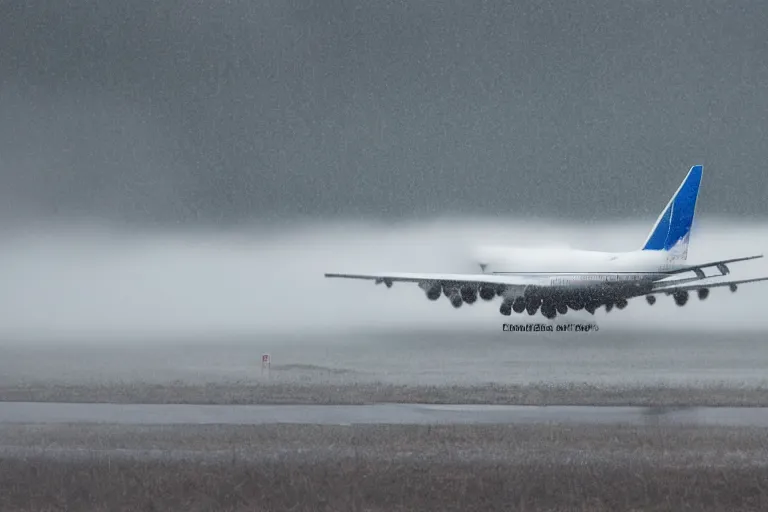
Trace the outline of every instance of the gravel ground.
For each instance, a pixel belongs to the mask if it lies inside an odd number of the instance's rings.
[[[197,426],[166,427],[7,425],[0,427],[0,509],[5,510],[364,510],[763,510],[768,506],[768,430],[758,429],[633,427],[495,426],[355,426],[346,427],[281,425],[253,427]]]

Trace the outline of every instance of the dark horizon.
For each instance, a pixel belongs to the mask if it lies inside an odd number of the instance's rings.
[[[679,2],[590,0],[573,4],[492,0],[476,4],[454,1],[352,3],[347,1],[151,2],[110,3],[82,1],[6,3],[0,10],[0,215],[7,222],[69,217],[142,224],[220,225],[296,218],[375,218],[387,220],[461,215],[543,217],[599,221],[615,216],[653,219],[693,164],[705,165],[698,215],[768,217],[765,130],[768,101],[768,3],[706,0],[689,6]]]

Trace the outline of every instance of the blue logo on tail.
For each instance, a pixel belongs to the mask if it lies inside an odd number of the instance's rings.
[[[694,217],[696,202],[702,177],[703,168],[700,164],[692,167],[675,194],[669,202],[654,226],[645,243],[643,250],[669,251],[681,242],[686,245],[689,237]]]

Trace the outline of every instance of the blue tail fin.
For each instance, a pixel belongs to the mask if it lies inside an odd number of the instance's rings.
[[[665,251],[669,253],[670,259],[686,259],[689,239],[694,216],[696,203],[703,172],[703,168],[700,164],[692,167],[683,181],[655,223],[644,245],[643,250]]]

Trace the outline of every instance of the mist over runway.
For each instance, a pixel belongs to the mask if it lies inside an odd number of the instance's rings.
[[[96,224],[44,225],[4,231],[0,259],[0,339],[2,344],[94,340],[103,345],[129,340],[153,340],[215,339],[229,335],[291,334],[310,339],[364,329],[371,334],[382,328],[447,329],[473,329],[480,337],[499,330],[502,319],[496,301],[454,310],[446,300],[428,301],[418,286],[398,284],[390,289],[367,282],[324,280],[324,272],[424,271],[433,272],[479,272],[468,251],[473,244],[533,246],[568,246],[600,250],[633,250],[641,244],[653,220],[596,224],[504,219],[447,219],[392,224],[359,222],[245,226],[227,231],[181,230],[127,231]],[[717,288],[705,302],[696,300],[681,309],[664,296],[651,308],[640,299],[631,300],[628,309],[607,314],[601,308],[594,317],[603,329],[714,329],[732,331],[768,327],[768,317],[762,314],[763,285],[743,285],[736,294]],[[713,219],[702,216],[694,226],[688,260],[692,263],[765,252],[768,247],[768,225]],[[732,265],[732,278],[768,275],[768,262],[759,260]],[[527,320],[526,316],[508,317],[508,321]]]
[[[466,251],[473,243],[547,246],[555,244],[606,250],[627,250],[639,246],[653,221],[594,225],[496,220],[442,220],[397,224],[355,222],[262,227],[253,226],[227,232],[186,231],[124,232],[93,225],[47,227],[6,233],[0,255],[4,286],[0,287],[0,385],[14,387],[30,385],[154,385],[224,383],[258,386],[265,381],[260,372],[261,353],[271,353],[270,383],[330,386],[414,385],[441,386],[509,385],[682,386],[765,386],[768,348],[763,337],[768,321],[762,310],[763,285],[743,285],[736,294],[716,288],[705,302],[695,298],[682,308],[663,295],[654,306],[635,298],[624,311],[567,314],[558,322],[597,322],[599,333],[502,333],[502,323],[530,321],[527,315],[504,317],[498,313],[498,301],[454,308],[444,299],[431,303],[417,286],[397,284],[390,289],[367,282],[328,280],[322,274],[329,271],[475,271]],[[768,243],[768,226],[703,218],[695,225],[688,261],[695,262],[764,252]],[[731,278],[768,275],[764,259],[733,265]]]

